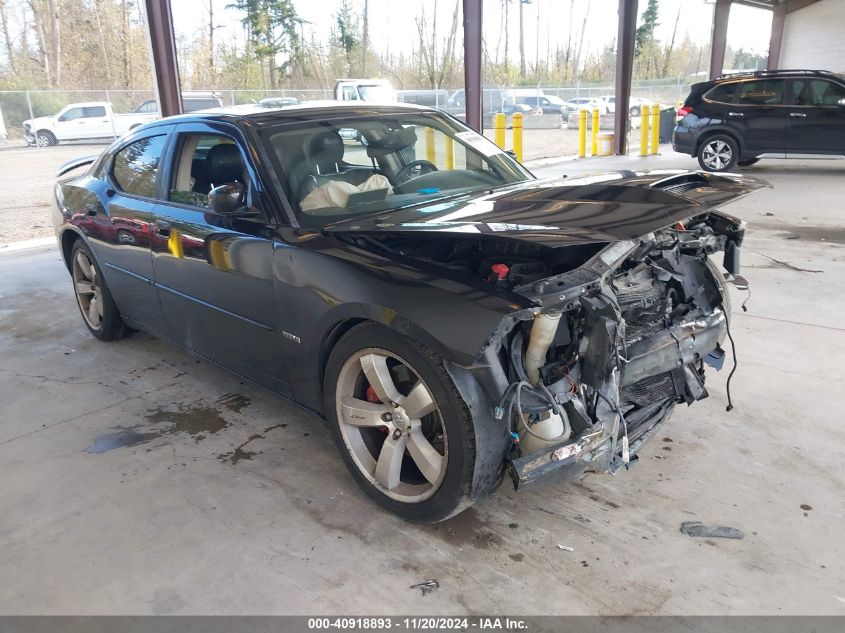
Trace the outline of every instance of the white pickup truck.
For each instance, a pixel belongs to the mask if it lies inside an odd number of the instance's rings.
[[[23,121],[24,135],[27,144],[43,147],[55,145],[62,141],[115,139],[138,126],[158,118],[158,114],[150,113],[115,114],[109,102],[88,102],[70,104],[53,116],[40,117]]]

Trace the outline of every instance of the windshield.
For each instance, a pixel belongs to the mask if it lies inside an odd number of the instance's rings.
[[[404,113],[371,114],[354,117],[273,126],[261,131],[261,137],[284,189],[303,227],[318,228],[337,221],[434,201],[452,196],[483,191],[503,185],[532,179],[530,173],[488,139],[453,119],[435,112],[408,112]]]
[[[358,87],[361,97],[364,101],[383,102],[391,102],[396,100],[393,90],[388,86],[380,84],[374,85],[359,85]]]

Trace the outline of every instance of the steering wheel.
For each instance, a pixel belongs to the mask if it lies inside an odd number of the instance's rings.
[[[394,177],[398,181],[408,180],[416,176],[411,174],[415,170],[420,170],[417,175],[421,175],[439,170],[434,164],[427,160],[419,159],[408,163],[398,170]]]

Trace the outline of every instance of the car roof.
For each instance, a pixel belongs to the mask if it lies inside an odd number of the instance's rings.
[[[226,121],[230,122],[249,121],[259,126],[288,122],[323,120],[327,118],[341,118],[345,116],[363,116],[377,114],[390,114],[416,112],[439,112],[438,110],[414,104],[394,103],[323,101],[314,101],[282,106],[276,108],[252,104],[216,108],[163,118],[145,125],[147,129],[154,126],[201,121]]]
[[[715,85],[722,83],[750,80],[762,80],[771,79],[794,78],[800,77],[836,79],[842,81],[844,75],[825,70],[797,69],[786,69],[782,70],[763,70],[731,73],[725,74],[703,83],[711,83]]]
[[[91,101],[89,102],[80,102],[69,104],[66,107],[70,106],[75,107],[85,107],[100,106],[111,105],[110,102],[102,101]]]

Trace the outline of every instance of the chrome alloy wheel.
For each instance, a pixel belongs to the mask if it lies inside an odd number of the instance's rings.
[[[716,139],[707,143],[704,147],[702,155],[702,159],[705,165],[710,169],[718,171],[725,168],[732,161],[732,148],[724,141]]]
[[[339,374],[335,396],[338,420],[343,441],[356,466],[371,484],[388,497],[404,503],[418,503],[433,496],[442,483],[446,471],[448,447],[445,427],[441,413],[428,386],[410,365],[392,352],[376,348],[367,348],[358,351],[346,360]]]
[[[82,250],[78,250],[72,262],[72,276],[75,294],[83,316],[90,328],[94,330],[100,330],[103,325],[103,306],[102,293],[96,268],[86,253]]]

